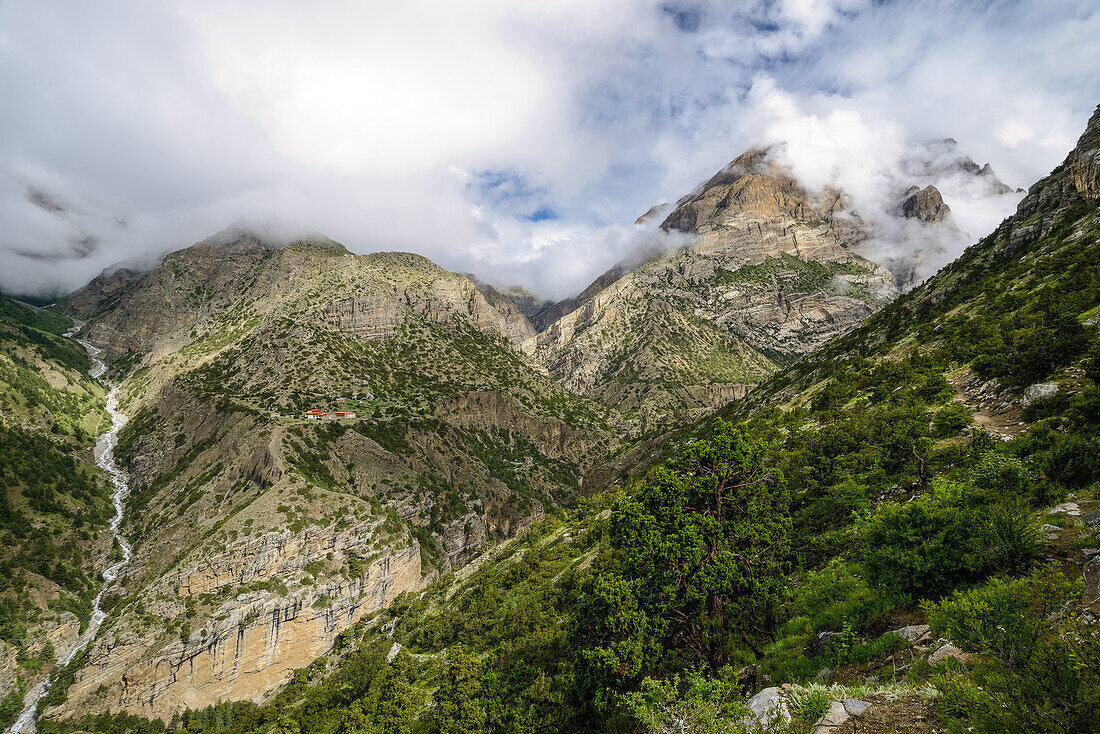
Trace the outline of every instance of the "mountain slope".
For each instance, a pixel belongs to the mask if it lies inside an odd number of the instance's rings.
[[[230,232],[175,253],[142,278],[100,295],[101,282],[67,300],[70,308],[90,319],[85,331],[93,342],[103,344],[131,420],[120,438],[118,457],[129,470],[132,489],[123,530],[134,543],[135,559],[118,586],[117,609],[91,649],[57,715],[104,708],[169,717],[183,706],[257,697],[323,652],[346,626],[388,604],[402,591],[418,589],[440,571],[465,562],[484,541],[504,539],[555,506],[596,490],[611,476],[620,441],[608,425],[614,415],[601,405],[579,398],[538,372],[512,344],[517,320],[491,306],[470,281],[415,255],[387,253],[355,257],[333,242],[314,238],[277,246],[249,232]],[[312,408],[355,412],[354,417],[314,422],[302,414]]]
[[[1098,237],[1096,166],[1100,121],[1095,114],[1074,150],[1060,167],[1031,187],[1013,215],[928,282],[911,291],[853,333],[827,346],[818,358],[792,367],[746,401],[750,407],[808,396],[822,387],[826,362],[881,352],[893,356],[914,348],[966,366],[953,376],[968,401],[985,404],[979,414],[1010,424],[1020,411],[1018,403],[1025,387],[1051,377],[1065,376],[1065,365],[1088,347],[1090,329],[1096,322],[1096,249]]]

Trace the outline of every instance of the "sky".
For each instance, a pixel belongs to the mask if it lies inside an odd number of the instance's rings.
[[[0,291],[46,297],[78,288],[103,269],[122,263],[139,267],[234,224],[280,234],[319,231],[357,252],[408,250],[500,285],[521,284],[551,299],[571,295],[657,233],[633,222],[654,204],[677,200],[752,145],[771,145],[805,184],[844,186],[861,211],[881,207],[921,146],[946,137],[1012,187],[1027,187],[1063,160],[1100,98],[1100,2],[1096,0],[971,1],[773,0],[719,2],[708,0],[466,0],[213,2],[0,0]],[[1014,209],[1018,195],[992,197],[956,181],[937,179],[966,242],[985,234]],[[886,251],[909,247],[904,235],[880,227],[871,237]]]

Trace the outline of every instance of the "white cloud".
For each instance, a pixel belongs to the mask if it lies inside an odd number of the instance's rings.
[[[12,0],[0,5],[0,95],[11,101],[0,121],[0,288],[36,292],[77,287],[105,265],[184,246],[236,221],[280,221],[326,233],[357,251],[408,249],[496,280],[515,277],[558,297],[576,291],[636,243],[631,221],[657,201],[675,200],[753,143],[783,140],[801,175],[816,181],[838,176],[860,196],[875,196],[884,175],[913,141],[949,137],[1013,186],[1026,185],[1060,162],[1100,95],[1100,14],[1084,0],[1052,0],[1048,3],[871,3],[859,0],[563,0],[553,3],[407,1],[393,6],[337,0],[313,3],[196,0],[190,3],[108,1],[91,6]],[[979,232],[997,213],[981,211],[977,197],[944,191],[950,205]],[[27,186],[49,192],[67,207],[62,217],[28,201]],[[481,186],[488,175],[515,182],[507,191]]]
[[[1011,148],[1015,148],[1022,142],[1029,140],[1034,136],[1034,132],[1030,125],[1023,121],[1019,120],[1009,120],[1001,125],[997,135],[998,140]]]

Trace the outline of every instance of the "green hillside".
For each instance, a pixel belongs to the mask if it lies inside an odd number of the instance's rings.
[[[73,323],[55,310],[35,308],[0,294],[0,550],[0,658],[11,664],[0,677],[0,723],[6,726],[22,707],[22,691],[54,667],[57,646],[71,644],[90,616],[93,597],[98,589],[98,569],[110,546],[106,527],[111,514],[108,489],[92,461],[91,448],[108,419],[102,388],[86,375],[90,362],[83,347],[62,335]]]

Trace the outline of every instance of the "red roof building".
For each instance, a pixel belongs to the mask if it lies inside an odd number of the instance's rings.
[[[328,414],[326,412],[317,408],[315,408],[310,410],[303,413],[303,416],[308,419],[320,420]]]
[[[356,417],[356,413],[353,411],[337,411],[333,414],[338,418],[352,418]]]

